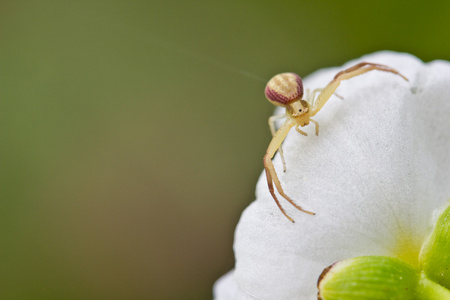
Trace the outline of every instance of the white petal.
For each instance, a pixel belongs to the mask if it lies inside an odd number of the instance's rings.
[[[236,285],[234,298],[220,297],[221,283],[216,284],[216,299],[317,299],[316,282],[322,270],[337,260],[364,255],[381,255],[396,256],[406,247],[417,254],[428,229],[433,210],[443,204],[450,196],[450,64],[441,60],[426,64],[411,55],[389,52],[378,52],[348,63],[341,67],[322,70],[304,80],[305,89],[323,87],[341,70],[362,61],[384,64],[394,68],[410,79],[408,83],[392,73],[373,71],[343,82],[337,91],[345,100],[333,96],[314,118],[320,125],[320,134],[316,138],[313,125],[301,128],[308,133],[308,138],[292,130],[283,144],[288,172],[283,173],[279,155],[275,157],[274,164],[286,193],[304,208],[316,212],[314,217],[301,212],[279,197],[283,206],[296,223],[292,224],[280,212],[268,190],[264,172],[257,184],[257,199],[244,212],[236,230],[235,245],[236,267],[230,285]]]
[[[236,283],[234,279],[234,270],[233,270],[222,276],[219,280],[217,280],[214,286],[214,300],[229,300],[231,299],[236,300],[251,300],[256,299],[241,290]]]

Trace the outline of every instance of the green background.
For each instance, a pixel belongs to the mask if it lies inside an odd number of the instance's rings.
[[[242,211],[254,198],[254,186],[263,168],[262,159],[270,139],[267,119],[274,109],[264,96],[265,81],[278,72],[293,71],[304,76],[322,67],[335,66],[370,52],[387,49],[411,53],[426,61],[450,58],[450,1],[244,1],[2,1],[0,5],[0,113],[1,117],[0,194],[0,299],[211,299],[213,282],[234,266],[232,247],[233,232]]]

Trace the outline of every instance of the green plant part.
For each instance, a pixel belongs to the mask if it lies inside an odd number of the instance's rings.
[[[419,258],[420,265],[426,275],[435,282],[449,289],[450,289],[450,204],[440,216],[434,229],[423,246]]]
[[[424,243],[419,258],[419,268],[414,267],[397,258],[378,256],[364,256],[340,261],[325,269],[320,276],[318,282],[318,298],[322,300],[347,300],[392,299],[405,300],[409,299],[440,300],[450,299],[450,204],[440,216],[432,232]]]
[[[319,280],[318,286],[319,290],[319,299],[346,299],[350,300],[373,299],[415,299],[415,288],[420,277],[411,266],[398,259],[379,256],[367,256],[341,261],[336,263],[330,267],[324,270]]]

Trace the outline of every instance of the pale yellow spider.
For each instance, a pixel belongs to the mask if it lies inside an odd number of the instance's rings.
[[[269,124],[273,137],[264,156],[264,164],[267,181],[270,192],[280,210],[290,221],[295,222],[284,210],[276,197],[273,186],[274,183],[279,193],[279,194],[300,211],[313,215],[314,213],[303,209],[298,205],[289,197],[285,193],[282,188],[273,164],[272,159],[276,152],[279,150],[285,172],[286,168],[281,145],[293,125],[299,133],[306,136],[307,134],[298,128],[305,126],[312,122],[315,126],[315,134],[318,135],[319,131],[319,124],[310,118],[320,111],[327,101],[335,92],[341,81],[345,80],[372,70],[377,70],[389,72],[396,74],[408,81],[406,77],[390,67],[383,65],[363,62],[340,72],[336,74],[332,81],[324,89],[316,89],[303,100],[303,86],[301,78],[296,73],[285,73],[279,74],[270,79],[265,89],[265,94],[268,100],[275,105],[286,107],[285,115],[269,117]],[[277,131],[275,129],[275,120],[286,117],[285,121]],[[316,99],[315,96],[318,91],[320,93]]]

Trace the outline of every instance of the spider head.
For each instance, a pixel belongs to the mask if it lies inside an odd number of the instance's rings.
[[[287,109],[291,116],[295,118],[297,118],[301,117],[305,115],[309,115],[309,106],[307,101],[303,100],[298,100],[298,101],[291,103]]]
[[[266,98],[273,104],[278,106],[282,106],[287,108],[293,103],[297,101],[302,99],[303,95],[303,85],[300,76],[294,73],[282,73],[277,75],[276,75],[270,79],[266,86],[265,91]]]

